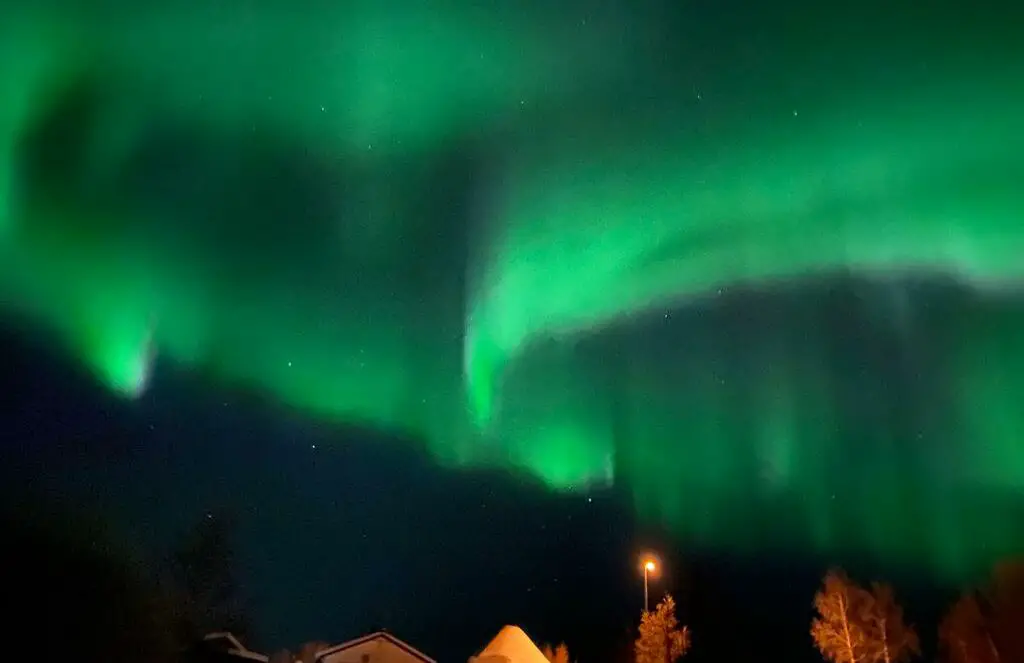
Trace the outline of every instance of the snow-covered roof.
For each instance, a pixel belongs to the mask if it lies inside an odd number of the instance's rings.
[[[378,631],[340,644],[331,646],[318,652],[315,657],[315,661],[320,661],[326,657],[337,653],[363,644],[375,640],[384,640],[426,663],[436,663],[432,658],[396,637],[384,631]]]
[[[509,663],[548,663],[547,659],[541,651],[520,627],[507,624],[476,658],[479,663],[485,663],[484,659],[503,659]]]
[[[265,663],[269,660],[268,656],[254,652],[248,649],[230,632],[218,632],[205,635],[203,641],[210,642],[221,640],[228,645],[225,651],[230,655],[240,658]]]

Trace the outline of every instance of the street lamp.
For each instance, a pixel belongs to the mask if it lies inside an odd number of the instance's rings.
[[[657,570],[657,565],[654,559],[648,556],[643,562],[644,595],[644,611],[649,613],[649,596],[648,585],[649,575],[654,574]]]

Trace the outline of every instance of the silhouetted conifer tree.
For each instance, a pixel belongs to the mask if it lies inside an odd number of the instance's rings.
[[[182,612],[180,619],[183,639],[195,640],[213,631],[229,631],[244,642],[251,632],[235,571],[234,522],[226,516],[212,513],[204,516],[186,535],[173,552],[171,561],[174,590]]]

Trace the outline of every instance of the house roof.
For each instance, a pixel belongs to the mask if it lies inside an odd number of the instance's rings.
[[[265,663],[269,660],[268,656],[254,652],[248,649],[239,641],[235,635],[229,632],[217,632],[204,635],[203,640],[208,643],[221,642],[225,645],[224,653],[228,654],[235,657]]]
[[[336,645],[332,646],[317,653],[315,659],[317,662],[322,661],[323,658],[374,640],[384,640],[406,652],[424,663],[437,663],[434,660],[415,648],[387,632],[383,631],[379,631]]]
[[[506,625],[475,659],[483,663],[483,659],[490,658],[497,658],[504,659],[510,663],[548,663],[547,659],[541,651],[529,637],[520,627],[513,625]]]

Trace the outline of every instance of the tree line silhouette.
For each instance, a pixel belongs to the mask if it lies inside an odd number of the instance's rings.
[[[836,663],[902,663],[921,655],[919,638],[913,626],[907,623],[890,586],[873,582],[870,587],[860,586],[839,569],[826,574],[822,587],[815,597],[816,616],[811,627],[812,639],[825,658]],[[965,591],[947,611],[939,626],[938,640],[940,659],[949,663],[1024,663],[1024,561],[1008,561],[996,565],[989,580],[984,586]]]
[[[143,564],[113,544],[102,526],[57,518],[57,526],[41,526],[35,513],[14,518],[4,512],[0,526],[9,549],[21,553],[13,566],[22,575],[42,580],[37,591],[15,593],[25,624],[16,619],[10,625],[25,638],[35,639],[34,629],[42,628],[37,641],[46,642],[54,633],[78,659],[117,662],[186,662],[202,660],[193,650],[205,633],[228,630],[250,645],[246,606],[234,573],[233,520],[222,514],[205,514],[162,561],[157,574],[145,573]],[[826,572],[812,602],[816,612],[810,624],[810,641],[831,663],[905,663],[921,656],[921,635],[908,620],[891,586],[884,583],[859,584],[839,568]],[[935,639],[941,663],[1024,663],[1024,558],[996,564],[986,583],[961,593],[940,621]],[[688,654],[694,641],[689,627],[678,623],[675,600],[669,594],[651,611],[643,611],[633,650],[635,663],[674,663]],[[283,650],[272,657],[275,663],[311,663],[324,642],[305,643],[296,654]],[[550,663],[572,663],[565,643],[542,650]]]
[[[232,519],[219,514],[206,514],[168,551],[154,559],[119,541],[105,523],[80,512],[66,513],[47,504],[19,504],[17,508],[0,509],[0,527],[6,550],[14,554],[6,567],[25,580],[12,585],[12,599],[17,607],[7,621],[12,634],[41,646],[55,646],[77,660],[111,663],[189,663],[201,659],[201,638],[211,631],[230,630],[244,639],[251,633],[235,572]]]
[[[814,598],[815,615],[810,626],[811,641],[824,658],[833,663],[905,663],[921,656],[921,642],[915,627],[908,622],[891,586],[877,581],[865,586],[858,584],[839,568],[826,573]],[[939,660],[945,663],[1024,663],[1024,559],[997,563],[987,584],[966,591],[951,605],[942,619],[937,632]],[[679,627],[673,598],[667,594],[653,611],[643,611],[634,651],[635,663],[675,663],[689,651],[692,642],[688,626]]]

